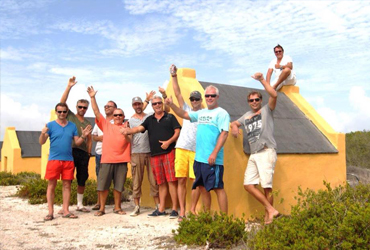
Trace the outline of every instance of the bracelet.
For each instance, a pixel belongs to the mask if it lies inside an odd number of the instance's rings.
[[[170,75],[173,77],[177,77],[177,74],[173,74],[175,75]]]
[[[149,101],[147,100],[144,101],[149,104]]]
[[[82,138],[84,141],[85,139],[85,137],[81,136],[79,137]]]
[[[167,97],[167,95],[162,95],[162,96],[165,100]]]

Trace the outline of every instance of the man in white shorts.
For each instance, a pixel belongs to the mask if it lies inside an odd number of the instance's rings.
[[[292,59],[291,57],[286,55],[284,57],[284,50],[282,46],[278,44],[278,45],[274,47],[274,51],[276,58],[271,61],[266,75],[266,80],[268,84],[270,84],[270,80],[273,72],[275,73],[275,78],[271,85],[276,91],[280,90],[283,86],[288,85],[295,85],[296,83],[296,78],[295,73],[293,70],[293,64]]]
[[[245,114],[231,124],[232,135],[236,138],[239,134],[239,127],[244,125],[247,135],[248,142],[250,146],[251,152],[244,178],[244,188],[265,207],[265,224],[269,224],[281,214],[273,207],[272,182],[275,165],[277,159],[276,148],[276,143],[273,136],[274,130],[273,112],[276,106],[277,98],[277,91],[271,87],[263,77],[262,73],[256,73],[253,78],[260,81],[269,95],[270,95],[268,103],[262,107],[262,95],[260,92],[254,91],[248,94],[248,102],[252,110],[245,113]],[[256,187],[260,183],[265,192],[263,193]]]

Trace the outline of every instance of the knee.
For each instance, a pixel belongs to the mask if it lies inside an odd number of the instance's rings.
[[[178,181],[178,185],[181,186],[186,186],[187,180],[187,178],[179,178]]]
[[[254,185],[244,185],[244,189],[248,192],[250,192],[253,187],[254,189]]]
[[[289,75],[291,71],[291,69],[287,67],[283,69],[283,71],[287,72]]]

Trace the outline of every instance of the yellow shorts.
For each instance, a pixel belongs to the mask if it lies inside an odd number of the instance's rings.
[[[175,175],[177,178],[181,178],[188,177],[192,179],[196,179],[195,178],[193,167],[195,155],[195,152],[190,151],[184,149],[176,148],[175,155]]]

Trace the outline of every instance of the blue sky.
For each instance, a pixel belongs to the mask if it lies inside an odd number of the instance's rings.
[[[369,1],[268,1],[208,0],[166,1],[70,0],[60,1],[38,0],[29,1],[11,0],[0,0],[1,74],[1,140],[6,127],[15,126],[17,130],[40,130],[49,119],[50,112],[59,100],[70,76],[76,75],[78,82],[71,92],[68,104],[73,108],[77,99],[88,98],[86,87],[92,85],[98,90],[97,99],[100,107],[112,98],[124,109],[127,117],[133,114],[130,102],[132,97],[138,95],[144,97],[146,92],[164,85],[169,78],[168,68],[173,63],[180,67],[196,69],[197,80],[258,88],[262,87],[249,76],[258,71],[266,73],[269,62],[274,58],[273,47],[279,43],[285,48],[285,54],[293,57],[293,64],[301,94],[329,123],[338,133],[370,129],[370,76],[369,72],[370,48],[370,5]],[[94,116],[90,109],[87,116]]]

